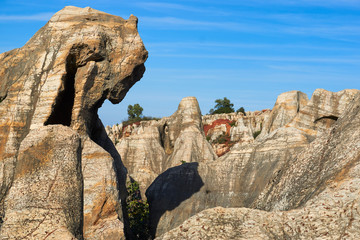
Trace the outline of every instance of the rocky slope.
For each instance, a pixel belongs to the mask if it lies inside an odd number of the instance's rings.
[[[128,152],[130,145],[142,148],[142,159],[153,165],[161,161],[161,167],[152,167],[161,171],[152,171],[151,180],[148,174],[147,166],[131,155],[123,155],[124,164],[128,167],[130,175],[135,176],[144,181],[142,191],[146,190],[146,196],[150,204],[151,226],[153,235],[158,236],[179,225],[188,218],[205,209],[219,206],[226,207],[253,207],[261,206],[259,202],[263,197],[267,184],[286,168],[288,161],[307,148],[311,142],[328,130],[345,111],[345,106],[351,103],[358,90],[346,90],[334,93],[318,88],[309,101],[305,94],[297,91],[293,91],[281,94],[278,98],[273,109],[256,112],[248,112],[245,116],[241,113],[207,116],[203,116],[200,122],[200,115],[193,115],[192,121],[193,125],[189,134],[198,132],[212,144],[213,156],[221,144],[227,148],[220,158],[204,159],[189,146],[195,142],[199,149],[200,136],[195,138],[191,135],[181,139],[177,129],[184,133],[187,131],[178,127],[184,127],[173,119],[182,119],[183,112],[178,110],[173,116],[158,121],[146,122],[124,128],[124,134],[117,145],[119,152]],[[152,144],[151,152],[160,151],[163,160],[159,161],[146,152],[150,149],[144,140],[140,145],[132,141],[141,139],[141,134],[145,133],[147,128],[152,128],[152,141],[158,144]],[[129,165],[129,161],[143,169],[141,173]],[[220,143],[215,141],[220,136],[225,136],[225,143]],[[254,140],[255,131],[261,131],[260,135]],[[114,137],[112,130],[108,128],[110,135]],[[127,141],[128,145],[123,145],[121,141]],[[197,109],[193,105],[187,109]],[[170,159],[174,164],[167,165]],[[170,141],[163,139],[168,135]],[[188,162],[180,166],[181,161]],[[140,153],[139,149],[131,151]],[[271,188],[268,194],[273,193]]]
[[[220,207],[209,209],[195,215],[176,228],[156,239],[271,239],[360,239],[360,216],[359,212],[360,200],[359,196],[360,186],[360,94],[357,95],[347,110],[331,128],[313,142],[296,156],[288,159],[274,176],[268,181],[267,185],[252,206],[258,208],[271,211],[265,211],[246,208],[229,208],[225,209]]]
[[[42,28],[21,48],[0,54],[0,177],[1,181],[0,196],[1,238],[18,239],[118,239],[124,237],[123,218],[121,202],[127,197],[125,187],[126,171],[116,150],[109,138],[97,114],[97,110],[107,98],[114,103],[120,102],[131,86],[141,78],[145,70],[144,63],[147,57],[147,53],[137,31],[137,18],[132,16],[127,20],[89,8],[66,7],[54,15],[46,25]]]

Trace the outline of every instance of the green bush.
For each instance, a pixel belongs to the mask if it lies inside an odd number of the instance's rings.
[[[136,239],[143,240],[151,239],[149,228],[149,205],[146,200],[142,200],[140,192],[139,183],[135,181],[132,181],[127,184],[128,197],[126,201],[127,205],[127,211],[129,220],[130,228]]]
[[[241,107],[235,112],[239,113],[240,112],[244,114],[244,116],[246,116],[245,109],[242,107]]]
[[[142,116],[143,109],[138,103],[133,105],[128,105],[128,110],[127,108],[128,116],[128,120],[140,119]]]
[[[260,131],[257,131],[253,133],[253,136],[255,140],[256,138],[261,132],[261,129]]]
[[[234,107],[234,104],[231,103],[230,100],[225,97],[222,99],[216,99],[215,101],[216,105],[215,105],[214,109],[210,109],[209,113],[212,114],[230,113],[231,113],[235,111],[233,107]]]
[[[224,134],[220,135],[219,135],[214,142],[220,144],[224,144],[229,140],[229,136],[228,136]]]

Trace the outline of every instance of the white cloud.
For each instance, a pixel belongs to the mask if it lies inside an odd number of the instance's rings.
[[[51,13],[47,12],[49,13],[42,13],[31,15],[0,15],[0,21],[48,21],[54,14],[55,13]]]
[[[333,57],[325,58],[327,57],[293,57],[271,56],[249,56],[227,55],[213,55],[191,54],[153,54],[153,56],[162,57],[190,58],[221,59],[239,60],[252,61],[266,61],[283,62],[281,61],[288,62],[301,62],[324,63],[339,63],[356,64],[360,64],[360,56],[350,57],[346,56],[340,57],[340,56],[335,58]]]
[[[147,10],[156,11],[170,10],[183,11],[191,12],[208,14],[213,15],[220,15],[218,16],[230,15],[229,11],[223,11],[219,9],[209,8],[205,8],[204,6],[198,7],[193,7],[189,5],[180,4],[174,3],[154,2],[139,2],[134,4],[136,5],[136,6]]]

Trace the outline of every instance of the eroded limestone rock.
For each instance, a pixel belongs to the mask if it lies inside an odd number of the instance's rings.
[[[97,110],[107,98],[113,103],[120,103],[131,86],[141,78],[145,70],[144,63],[147,57],[147,53],[137,31],[137,18],[132,16],[127,20],[89,8],[66,7],[53,16],[47,24],[42,28],[21,48],[0,54],[0,125],[0,214],[5,220],[1,228],[11,233],[13,226],[12,221],[18,221],[21,215],[15,214],[10,219],[8,214],[12,214],[6,204],[9,194],[15,194],[14,182],[18,168],[20,146],[29,133],[48,125],[62,125],[74,130],[80,135],[82,142],[81,160],[84,172],[77,177],[83,178],[84,192],[78,192],[84,200],[84,237],[90,239],[118,239],[124,236],[121,220],[127,221],[122,216],[121,203],[126,197],[125,181],[126,177],[126,170],[122,164],[120,157],[107,135],[97,114]],[[64,222],[69,221],[70,217],[65,214],[57,216]],[[56,133],[61,136],[67,132],[63,130]],[[74,237],[83,238],[77,231]],[[44,234],[45,228],[40,228],[41,234]],[[31,231],[30,227],[23,232]],[[109,229],[115,226],[118,230]],[[55,170],[61,166],[53,166]],[[73,209],[74,213],[80,209]]]
[[[110,138],[121,135],[121,138],[115,140],[117,149],[121,156],[132,178],[140,183],[140,188],[144,198],[146,190],[159,174],[165,171],[169,168],[180,165],[185,162],[201,162],[212,161],[217,158],[210,145],[205,138],[199,105],[195,97],[185,97],[180,103],[178,109],[172,116],[164,118],[160,120],[145,121],[127,126],[122,128],[121,133],[117,129],[107,130],[111,134]]]
[[[219,207],[205,210],[188,219],[178,227],[157,238],[160,239],[280,239],[358,239],[360,235],[359,195],[360,191],[360,104],[360,93],[352,102],[348,109],[339,119],[332,128],[314,141],[295,158],[290,158],[273,178],[253,206],[264,209],[274,210],[270,212],[247,208],[225,208]]]
[[[309,100],[306,94],[299,91],[289,91],[291,92],[286,92],[279,95],[269,117],[268,121],[265,122],[263,127],[261,130],[261,135],[258,137],[260,138],[277,129],[291,122],[293,118],[297,115],[300,110],[306,106]]]
[[[322,102],[328,100],[324,97],[319,101],[315,101],[316,97],[300,110],[296,114],[291,122],[287,124],[283,120],[283,126],[249,144],[236,143],[229,152],[215,161],[199,163],[197,172],[204,184],[201,189],[182,202],[175,208],[165,212],[157,221],[156,237],[179,225],[191,216],[205,209],[218,206],[227,207],[255,207],[266,208],[278,204],[286,209],[287,204],[293,204],[299,201],[306,201],[311,194],[316,192],[310,192],[306,195],[302,195],[304,191],[298,191],[294,188],[290,196],[285,191],[283,197],[279,192],[286,189],[282,184],[272,196],[273,187],[269,189],[268,183],[273,181],[278,182],[276,176],[280,176],[290,165],[294,167],[294,171],[302,169],[304,180],[308,178],[305,170],[309,164],[298,165],[291,162],[295,159],[296,155],[307,149],[315,137],[308,132],[325,132],[332,126],[311,122],[308,117],[304,117],[304,123],[301,123],[301,116],[306,109],[317,109],[307,113],[314,118],[320,112],[330,112],[340,114],[348,114],[342,106],[358,101],[351,98],[358,91],[352,90],[345,90],[338,93],[326,93],[327,96],[334,96],[331,104]],[[147,192],[148,199],[155,199],[150,202],[150,207],[156,209],[157,204],[166,193],[157,190],[161,189],[166,190],[165,188],[150,186]],[[321,181],[316,183],[315,179],[309,177],[307,191],[311,191],[310,185],[321,186]],[[271,198],[269,206],[258,203],[265,196]],[[302,184],[298,179],[290,178],[293,183]],[[177,176],[176,171],[171,175],[181,181],[181,176]],[[319,90],[315,92],[315,96],[323,91]],[[303,127],[308,123],[309,131]],[[282,201],[276,201],[281,195]],[[346,144],[346,139],[339,140]],[[312,169],[317,167],[310,164]],[[360,143],[355,139],[356,144]],[[336,160],[333,164],[337,165]]]
[[[1,228],[0,235],[2,239],[55,239],[61,237],[64,239],[69,239],[82,238],[82,225],[83,221],[82,210],[83,205],[82,200],[83,181],[81,171],[81,143],[80,136],[74,131],[67,127],[59,125],[53,125],[51,126],[45,126],[31,131],[21,143],[15,168],[15,172],[12,186],[8,194],[5,198],[4,207],[5,214]]]

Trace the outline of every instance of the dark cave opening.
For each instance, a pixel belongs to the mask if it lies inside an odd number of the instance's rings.
[[[333,115],[328,115],[330,116],[324,116],[319,118],[314,121],[314,123],[315,123],[323,119],[330,119],[336,121],[338,120],[338,117]]]
[[[47,120],[44,124],[45,125],[61,124],[66,126],[70,126],[71,124],[72,111],[74,103],[75,93],[75,76],[77,71],[75,55],[71,54],[66,58],[66,75],[62,78],[63,89],[59,92],[54,104],[52,108],[52,112]]]

